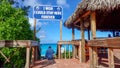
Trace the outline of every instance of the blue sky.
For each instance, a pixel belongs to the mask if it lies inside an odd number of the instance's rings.
[[[33,21],[34,23],[33,16],[33,6],[38,5],[38,4],[41,5],[46,5],[57,6],[61,6],[63,9],[63,20],[62,18],[63,24],[65,20],[68,19],[69,16],[72,15],[72,14],[75,10],[77,6],[81,0],[73,0],[75,1],[71,0],[26,0],[22,3],[21,1],[21,5],[22,4],[26,6],[31,6],[31,8],[29,10],[29,23],[31,24],[31,28],[33,28]],[[42,44],[43,43],[57,43],[58,40],[59,42],[60,36],[60,26],[59,21],[53,20],[41,20],[37,19],[37,30],[40,26],[41,28],[41,30],[37,33],[37,37],[40,38]],[[61,38],[64,40],[71,40],[72,38],[72,31],[71,29],[67,29],[67,28],[63,26],[62,31],[63,31],[62,34],[63,37]],[[97,32],[97,37],[106,37],[108,36],[108,32],[104,33],[106,32],[102,33],[104,32]],[[75,39],[80,39],[81,37],[80,31],[79,30],[75,30]],[[87,32],[85,32],[85,37],[87,40]]]

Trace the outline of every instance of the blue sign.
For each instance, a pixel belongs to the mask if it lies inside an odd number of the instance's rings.
[[[62,7],[56,6],[35,6],[34,9],[34,15],[33,13],[34,17],[34,18],[39,19],[62,19]]]

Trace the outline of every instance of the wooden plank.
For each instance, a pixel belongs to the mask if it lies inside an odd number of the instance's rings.
[[[0,40],[0,47],[5,47],[5,40]]]
[[[0,47],[27,47],[28,46],[27,44],[28,42],[29,46],[38,46],[38,42],[37,41],[27,40],[0,40]]]
[[[63,44],[72,44],[72,41],[58,41],[58,44],[62,45]]]
[[[115,68],[114,63],[114,58],[113,49],[112,48],[108,48],[108,58],[109,64],[109,68]]]
[[[116,46],[120,46],[120,38],[108,38],[110,39],[106,39],[108,45],[110,46],[114,46],[115,45]]]

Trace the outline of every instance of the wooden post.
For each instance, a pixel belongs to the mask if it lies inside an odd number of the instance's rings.
[[[91,27],[92,35],[92,39],[96,38],[96,13],[94,12],[92,12],[91,15],[90,19],[91,17]],[[92,47],[91,49],[90,47],[90,54],[91,52],[90,57],[90,68],[96,68],[94,67],[98,65],[95,64],[98,64],[97,59],[98,58],[93,58],[97,56],[93,54],[96,54],[96,50]]]
[[[94,67],[95,68],[98,66],[98,56],[97,51],[97,47],[94,47],[93,50],[93,56],[94,60],[93,61],[94,65],[93,63]]]
[[[92,35],[92,39],[96,38],[96,15],[94,11],[91,15],[91,27]]]
[[[86,56],[85,58],[85,42],[84,35],[84,31],[83,20],[81,23],[81,36],[82,40],[80,41],[81,43],[82,44],[78,46],[80,46],[80,62],[85,62],[86,58],[85,60]]]
[[[68,45],[69,47],[69,60],[70,58],[70,45]]]
[[[30,47],[26,47],[26,61],[25,68],[30,68]]]
[[[75,58],[75,46],[76,45],[72,44],[73,48],[72,47],[72,52],[73,54],[72,53],[73,57],[71,58]],[[76,39],[75,38],[74,26],[73,28],[72,26],[72,40]]]
[[[64,45],[64,52],[65,56],[64,54],[66,60],[66,45]]]
[[[114,64],[114,60],[113,49],[112,48],[108,48],[108,56],[109,68],[115,68]]]
[[[75,38],[75,34],[74,27],[72,27],[72,40],[76,39]]]
[[[38,50],[39,52],[38,47],[38,46],[35,46],[35,62],[38,58],[38,52],[39,54]]]
[[[32,47],[32,57],[31,61],[34,66],[35,56],[35,47]],[[35,41],[36,39],[36,19],[34,19],[34,37],[33,35]]]
[[[62,20],[60,20],[60,41],[62,41]]]
[[[81,59],[81,41],[78,43],[80,43],[78,49],[78,53],[79,61],[82,62]]]
[[[58,45],[58,59],[60,59],[61,55],[61,47],[62,46]]]
[[[89,51],[90,61],[90,68],[94,68],[93,63],[93,57],[94,59],[93,54],[93,47],[89,47]]]

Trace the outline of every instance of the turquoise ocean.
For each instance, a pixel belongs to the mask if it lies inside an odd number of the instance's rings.
[[[56,55],[57,51],[57,44],[40,44],[41,54],[41,56],[45,56],[46,51],[50,45],[52,48],[55,52]],[[68,46],[67,44],[66,46],[66,50],[68,50],[72,51],[72,45]],[[62,45],[63,50],[65,46],[66,45]]]

